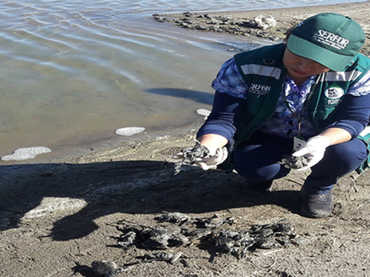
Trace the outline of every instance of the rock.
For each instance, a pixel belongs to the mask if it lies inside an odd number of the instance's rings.
[[[276,21],[272,16],[268,16],[266,17],[262,15],[260,15],[253,19],[256,23],[258,28],[265,30],[266,29],[271,28],[276,26]]]
[[[194,27],[198,30],[203,30],[204,31],[209,29],[205,26],[199,24]]]

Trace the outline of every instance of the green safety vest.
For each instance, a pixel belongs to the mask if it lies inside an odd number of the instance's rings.
[[[282,44],[262,47],[255,50],[240,53],[234,56],[235,61],[240,74],[248,86],[247,98],[244,102],[243,114],[240,126],[237,126],[237,130],[234,136],[234,144],[231,152],[242,142],[247,140],[255,131],[260,129],[273,114],[285,82],[286,70],[282,60],[286,46]],[[319,130],[323,129],[337,120],[335,116],[339,109],[339,105],[348,91],[348,88],[359,80],[370,68],[370,59],[359,53],[344,71],[337,72],[331,71],[321,74],[317,78],[316,82],[311,88],[311,97],[306,101],[305,106],[310,122]],[[232,170],[232,166],[229,159],[219,168],[223,169]]]

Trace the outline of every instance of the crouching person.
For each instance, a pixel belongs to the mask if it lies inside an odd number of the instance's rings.
[[[216,92],[211,114],[198,132],[197,141],[209,152],[197,162],[204,169],[217,164],[220,169],[233,170],[245,178],[244,190],[250,193],[268,191],[274,179],[285,177],[292,168],[280,162],[287,156],[303,159],[304,163],[299,170],[312,169],[300,192],[303,198],[302,216],[321,218],[330,215],[333,209],[333,204],[331,191],[339,178],[357,169],[368,157],[367,145],[358,136],[369,123],[370,107],[370,59],[358,53],[365,40],[364,32],[360,25],[349,18],[342,15],[331,13],[322,13],[306,19],[292,30],[283,43],[239,53],[224,63],[212,85]],[[227,147],[229,155],[224,155]]]

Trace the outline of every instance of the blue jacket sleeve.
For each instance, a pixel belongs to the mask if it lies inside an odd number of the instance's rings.
[[[203,125],[199,130],[197,134],[197,137],[207,134],[217,134],[225,137],[229,142],[235,133],[236,129],[239,124],[245,100],[240,98],[234,97],[230,95],[225,93],[221,93],[216,91],[212,110],[211,114]]]
[[[338,114],[338,120],[329,127],[341,128],[347,130],[351,134],[353,138],[357,137],[361,132],[369,123],[370,109],[370,94],[366,94],[368,95],[356,96],[350,95],[346,95],[343,101]]]

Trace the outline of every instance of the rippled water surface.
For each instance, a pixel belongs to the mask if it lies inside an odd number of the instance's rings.
[[[0,6],[0,82],[1,86],[0,93],[0,156],[11,154],[16,148],[38,146],[48,147],[55,153],[89,147],[116,137],[115,129],[133,126],[145,128],[147,133],[169,130],[188,126],[201,118],[196,113],[197,109],[210,108],[213,94],[210,84],[223,61],[232,55],[227,49],[234,46],[248,48],[249,43],[257,42],[250,39],[187,31],[170,25],[154,22],[151,17],[152,13],[199,11],[244,10],[248,9],[340,3],[341,1],[194,1],[187,0],[157,1],[93,1],[72,0],[54,1],[38,0],[1,1]]]

